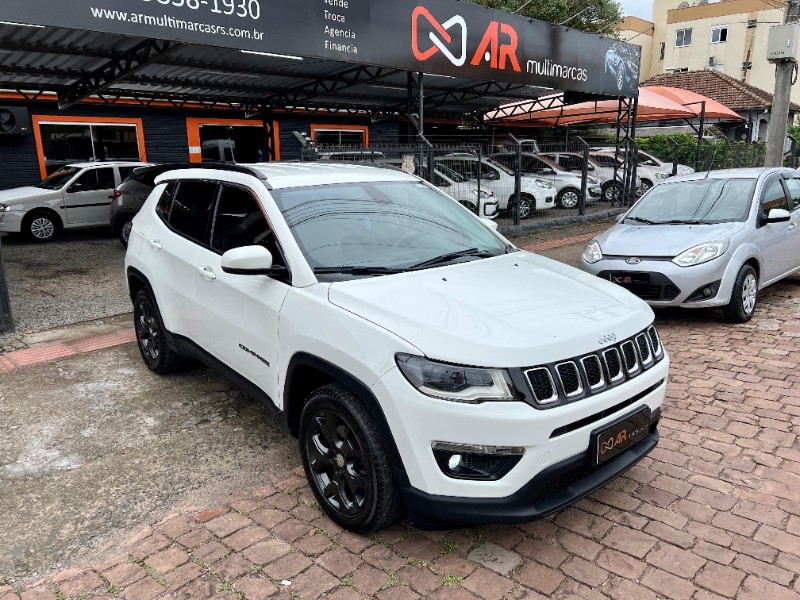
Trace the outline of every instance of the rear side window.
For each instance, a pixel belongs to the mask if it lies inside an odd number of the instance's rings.
[[[118,170],[121,182],[131,177],[136,167],[134,166],[119,166]]]
[[[173,200],[168,222],[173,229],[190,239],[206,245],[208,244],[208,236],[215,203],[217,195],[218,186],[215,182],[201,181],[181,181]]]
[[[168,184],[161,196],[156,206],[156,213],[164,222],[168,222],[169,217],[175,193],[178,186],[177,182],[173,181]]]

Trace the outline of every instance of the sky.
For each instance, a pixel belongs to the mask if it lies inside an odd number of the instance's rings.
[[[622,8],[623,16],[636,16],[648,20],[652,20],[653,0],[618,0]]]

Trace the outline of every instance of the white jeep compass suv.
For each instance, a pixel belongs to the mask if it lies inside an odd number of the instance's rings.
[[[189,169],[164,173],[134,221],[125,262],[139,348],[148,367],[159,374],[175,370],[189,357],[215,368],[276,411],[298,441],[310,485],[321,506],[339,525],[362,533],[392,524],[404,510],[416,526],[530,521],[566,507],[627,470],[655,447],[669,361],[654,326],[651,308],[623,288],[562,264],[515,248],[486,222],[425,181],[398,171],[365,166],[314,163],[270,164]]]

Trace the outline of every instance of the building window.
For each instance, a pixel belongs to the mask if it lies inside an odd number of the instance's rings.
[[[706,70],[711,70],[720,72],[724,72],[724,65],[720,64],[714,64],[706,67]]]
[[[677,68],[667,69],[664,71],[671,73],[679,73],[688,72],[688,67],[683,67],[685,68]]]
[[[728,26],[724,25],[722,26],[715,26],[711,28],[711,43],[721,43],[727,41]]]
[[[71,162],[120,160],[146,161],[142,125],[140,119],[129,119],[49,116],[36,115],[33,119],[35,136],[37,141],[41,174],[45,177]]]
[[[659,55],[659,61],[663,61],[664,60],[665,52],[665,42],[660,42]]]
[[[311,125],[311,136],[313,141],[319,145],[368,146],[368,127],[364,126],[338,125],[334,126],[320,125]]]
[[[757,27],[758,21],[755,19],[751,19],[747,21],[747,28],[753,28]]]
[[[676,36],[675,47],[686,47],[691,45],[692,31],[691,27],[688,29],[680,29],[676,31]]]

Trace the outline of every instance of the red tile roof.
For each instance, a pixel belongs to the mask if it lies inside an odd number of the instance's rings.
[[[768,92],[718,71],[712,70],[704,70],[678,73],[665,73],[656,75],[642,83],[641,87],[652,86],[667,86],[685,89],[704,95],[736,111],[769,108],[772,104],[772,94]],[[800,106],[792,103],[790,107],[792,111],[800,112]]]

